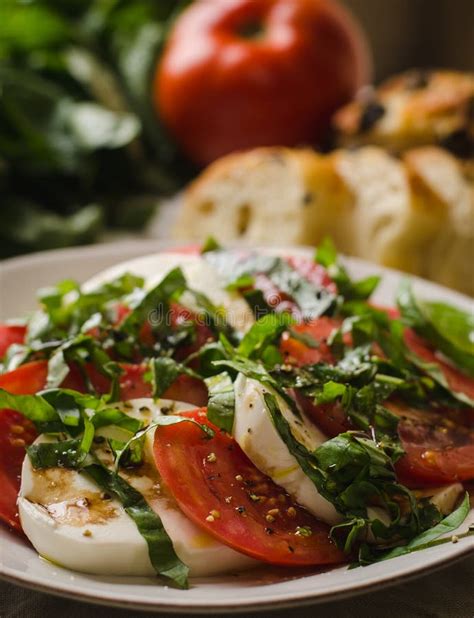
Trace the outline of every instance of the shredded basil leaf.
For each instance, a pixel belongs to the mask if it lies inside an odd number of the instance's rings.
[[[186,281],[181,268],[175,268],[168,273],[153,289],[136,297],[131,304],[132,310],[119,326],[119,331],[133,336],[137,334],[139,329],[147,320],[151,320],[152,326],[155,329],[164,324],[169,303],[171,299],[183,292],[186,287]]]
[[[436,525],[426,530],[413,538],[405,545],[393,548],[393,549],[379,553],[374,552],[369,563],[382,561],[390,559],[430,547],[435,540],[445,534],[449,534],[459,528],[466,518],[470,511],[470,505],[469,494],[466,492],[461,504],[452,512],[443,519]]]
[[[207,409],[207,416],[212,423],[231,434],[234,420],[235,406],[235,400],[234,385],[227,371],[214,376],[210,377],[205,380],[209,393],[209,399]]]
[[[413,329],[449,358],[462,370],[470,376],[474,378],[474,314],[462,311],[449,305],[440,302],[432,303],[416,299],[414,295],[409,281],[405,280],[401,285],[397,297],[397,302],[405,323]]]
[[[335,308],[336,298],[330,291],[323,287],[318,287],[305,279],[283,259],[277,256],[259,255],[255,253],[246,254],[234,251],[213,251],[205,254],[205,258],[213,265],[224,279],[228,285],[233,285],[238,280],[247,282],[249,277],[259,274],[265,274],[276,287],[280,291],[291,297],[298,306],[304,318],[314,318],[331,312]],[[261,298],[256,303],[260,304]]]
[[[156,397],[161,397],[180,375],[187,375],[197,379],[202,380],[201,376],[189,368],[169,357],[160,357],[151,359],[150,364],[152,372],[153,396]]]
[[[53,406],[40,395],[14,395],[0,388],[0,409],[6,408],[20,412],[26,418],[34,422],[40,432],[51,428],[56,422],[56,428],[61,424],[59,416]]]
[[[171,541],[159,517],[148,504],[142,495],[117,474],[98,464],[90,464],[81,471],[94,480],[100,488],[114,495],[121,503],[127,513],[135,523],[138,530],[147,543],[150,560],[157,573],[179,588],[184,589],[188,588],[188,567],[178,558]]]
[[[279,338],[283,331],[287,329],[289,325],[294,323],[293,317],[286,313],[279,314],[269,314],[260,318],[247,332],[242,339],[235,352],[240,356],[254,359],[262,357],[271,343],[277,343]]]
[[[337,252],[335,246],[330,238],[325,238],[318,246],[315,257],[315,261],[326,268],[330,277],[337,287],[339,294],[343,297],[345,301],[358,300],[366,300],[371,296],[377,287],[380,281],[380,276],[370,276],[362,280],[355,282],[352,281],[343,265],[339,262]]]
[[[32,465],[34,469],[42,469],[56,467],[75,469],[80,468],[84,463],[87,453],[81,447],[81,439],[69,439],[67,440],[48,442],[42,442],[28,446],[26,450]]]

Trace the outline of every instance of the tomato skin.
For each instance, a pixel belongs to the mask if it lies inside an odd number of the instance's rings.
[[[351,16],[334,0],[198,0],[181,14],[174,26],[154,78],[154,102],[157,111],[186,154],[197,164],[205,165],[228,152],[265,145],[296,145],[320,140],[327,131],[330,117],[339,106],[350,100],[358,88],[369,81],[370,71],[369,55],[364,36]],[[257,25],[263,31],[258,38],[249,38],[243,32]]]
[[[341,325],[342,321],[336,319],[325,317],[321,317],[306,323],[302,323],[292,327],[295,332],[312,337],[319,346],[314,348],[308,346],[304,343],[294,338],[287,332],[283,334],[280,346],[280,350],[286,362],[300,366],[308,364],[314,364],[320,362],[333,363],[334,359],[330,349],[327,343],[327,340],[333,332]]]
[[[0,324],[0,358],[2,358],[6,353],[9,347],[13,344],[23,344],[26,332],[26,326],[18,325]]]
[[[399,435],[405,454],[396,464],[397,474],[406,485],[413,487],[421,487],[474,479],[474,427],[467,422],[462,410],[446,410],[438,411],[413,408],[396,401],[389,401],[383,404],[400,418],[398,429]]]
[[[37,435],[33,424],[16,411],[1,408],[0,414],[0,519],[19,533],[21,529],[16,503],[18,493],[20,485],[22,463],[25,455],[25,447],[31,444]],[[47,361],[35,361],[24,365],[0,376],[0,388],[17,395],[23,395],[33,394],[44,387],[47,374]]]
[[[406,329],[404,335],[405,343],[411,351],[425,362],[434,363],[438,365],[445,377],[451,389],[457,392],[462,393],[474,400],[474,380],[461,372],[461,371],[439,357],[434,349],[425,341],[411,329]]]
[[[314,404],[311,399],[296,392],[295,397],[298,404],[306,414],[318,427],[324,434],[330,438],[334,437],[346,431],[354,429],[340,403]]]
[[[0,520],[18,532],[22,531],[16,504],[18,493],[20,488],[22,463],[25,456],[25,447],[31,444],[37,436],[34,426],[19,413],[12,410],[1,409],[0,415]]]
[[[45,388],[47,376],[47,361],[42,360],[38,361],[33,361],[20,366],[16,369],[0,375],[0,388],[1,388],[13,394],[21,394],[25,395],[34,394]]]
[[[344,562],[346,558],[329,539],[329,527],[317,520],[302,508],[294,504],[284,491],[257,470],[230,435],[220,431],[207,420],[205,411],[201,409],[181,414],[215,429],[216,434],[212,439],[206,439],[201,429],[194,424],[182,423],[156,429],[154,451],[156,464],[165,483],[183,512],[200,527],[225,544],[256,559],[273,564],[292,566],[332,564]],[[307,537],[295,535],[297,526],[309,526],[313,533]],[[278,512],[273,520],[266,519],[269,510],[277,506]],[[257,500],[250,498],[262,494],[264,499]],[[290,516],[287,510],[293,506],[293,512]],[[214,511],[217,515],[209,517]]]

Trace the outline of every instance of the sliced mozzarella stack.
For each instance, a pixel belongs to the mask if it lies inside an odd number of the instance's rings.
[[[190,288],[204,294],[218,307],[223,309],[229,324],[239,331],[244,333],[254,321],[253,314],[247,303],[237,291],[226,291],[224,283],[214,268],[198,255],[192,255],[176,252],[164,252],[134,259],[114,266],[96,275],[82,286],[84,291],[89,291],[128,272],[141,277],[145,280],[145,288],[150,289],[157,285],[170,271],[177,267],[181,268]],[[192,309],[196,309],[190,294],[184,294],[182,300],[183,304]]]
[[[243,451],[260,471],[272,478],[274,482],[284,488],[295,500],[318,518],[330,524],[340,522],[340,517],[332,504],[320,495],[312,482],[305,474],[296,459],[291,453],[275,427],[264,399],[264,393],[272,391],[257,381],[239,374],[235,383],[235,391],[236,401],[233,434]],[[281,412],[288,423],[294,438],[311,452],[328,439],[304,414],[296,416],[289,407],[276,393],[272,393],[277,399]]]
[[[22,481],[18,504],[23,530],[40,555],[55,563],[74,570],[97,574],[142,576],[155,574],[149,558],[147,544],[120,503],[103,492],[85,475],[73,470],[54,468],[36,471],[32,468],[29,458],[25,457],[22,472]],[[154,429],[147,433],[144,455],[144,464],[134,472],[128,471],[123,475],[127,482],[140,492],[159,516],[179,558],[190,568],[190,576],[206,576],[249,567],[257,563],[253,560],[223,545],[201,530],[184,515],[162,486],[154,461],[152,449]],[[163,400],[140,399],[121,405],[123,411],[149,424],[159,416],[163,407],[177,411],[189,409],[189,405]],[[110,454],[104,446],[95,452],[105,463]],[[106,435],[112,429],[105,429],[97,434]],[[49,440],[44,435],[37,440]]]

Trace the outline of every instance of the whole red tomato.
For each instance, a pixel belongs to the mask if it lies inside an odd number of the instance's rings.
[[[351,98],[358,87],[368,80],[370,72],[370,60],[364,36],[349,14],[333,0],[197,0],[177,19],[156,72],[154,84],[154,99],[156,108],[164,122],[188,156],[196,163],[203,165],[231,151],[263,145],[291,145],[316,142],[324,136],[332,112]]]

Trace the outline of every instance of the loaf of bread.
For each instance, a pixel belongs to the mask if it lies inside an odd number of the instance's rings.
[[[402,159],[395,158],[379,147],[367,146],[354,150],[342,149],[325,156],[308,150],[294,150],[283,148],[261,148],[249,152],[227,156],[210,166],[186,191],[174,235],[181,240],[203,240],[211,234],[223,243],[240,243],[250,245],[316,245],[324,236],[331,236],[340,251],[431,279],[474,295],[474,278],[472,271],[474,252],[474,185],[457,159],[441,148],[429,146],[406,151]]]
[[[209,235],[215,236],[222,243],[240,241],[244,243],[265,245],[308,244],[318,235],[319,220],[322,214],[318,217],[310,187],[316,161],[324,166],[324,160],[310,150],[295,150],[284,148],[262,148],[239,154],[232,154],[218,160],[190,185],[185,195],[183,206],[175,231],[176,237],[180,239],[202,239]],[[337,182],[333,175],[329,181]]]
[[[440,145],[462,159],[474,158],[474,74],[451,71],[441,71],[410,71],[392,78],[383,83],[376,89],[365,89],[360,92],[357,99],[339,110],[335,115],[333,121],[337,144],[341,146],[349,146],[370,144],[379,145],[398,153],[410,148],[426,145]]]

